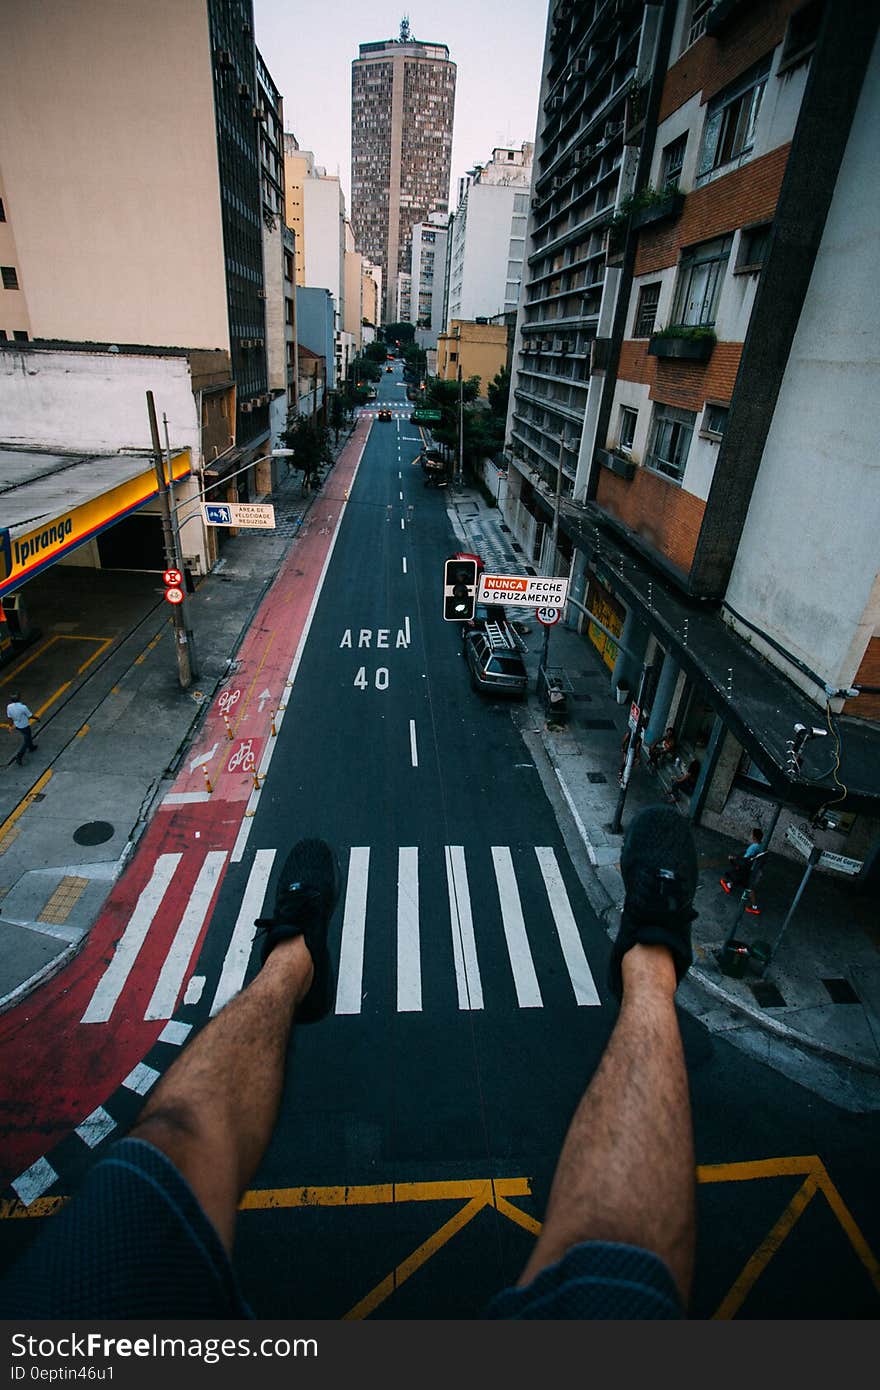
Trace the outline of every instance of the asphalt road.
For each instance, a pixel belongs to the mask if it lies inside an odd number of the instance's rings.
[[[269,895],[286,849],[302,835],[322,835],[337,848],[345,886],[331,929],[331,952],[340,976],[335,1014],[295,1034],[279,1125],[240,1216],[235,1260],[246,1295],[259,1317],[474,1318],[494,1291],[517,1278],[535,1236],[568,1120],[614,1025],[605,982],[609,942],[593,913],[539,774],[506,705],[471,691],[455,626],[442,620],[442,561],[457,548],[446,511],[449,494],[422,486],[416,427],[399,418],[374,423],[347,506],[242,858],[229,864],[195,970],[207,981],[201,1003],[180,1006],[175,1018],[204,1021],[258,856],[275,851]],[[700,1225],[693,1316],[874,1318],[878,1310],[878,1218],[873,1168],[879,1121],[837,1111],[682,1016],[697,1137]],[[4,1261],[32,1234],[35,1221],[0,1221]],[[405,403],[398,365],[380,383],[380,402]],[[133,1119],[140,1101],[127,1091],[122,1112]],[[643,1182],[653,1184],[651,1154],[644,1153]]]

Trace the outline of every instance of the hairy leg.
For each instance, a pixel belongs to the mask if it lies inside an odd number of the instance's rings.
[[[280,1103],[289,1037],[297,1004],[306,996],[314,977],[311,957],[301,936],[278,944],[248,987],[225,1006],[188,1045],[156,1087],[129,1137],[143,1139],[164,1152],[186,1179],[229,1252],[232,1247],[238,1203],[253,1176],[272,1135]]]
[[[674,1000],[676,972],[671,955],[663,946],[637,944],[622,959],[623,995],[618,1020],[599,1066],[572,1120],[557,1166],[543,1228],[518,1284],[525,1285],[577,1243],[594,1240],[628,1243],[654,1252],[668,1265],[685,1305],[691,1286],[695,1241],[695,1168],[688,1084]]]

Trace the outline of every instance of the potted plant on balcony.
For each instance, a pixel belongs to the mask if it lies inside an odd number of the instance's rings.
[[[636,229],[678,216],[683,208],[684,196],[677,188],[667,189],[656,189],[649,185],[634,197],[631,212],[631,226]]]
[[[648,353],[659,358],[699,361],[706,361],[710,357],[716,342],[716,336],[713,329],[707,327],[673,324],[655,332],[649,340]]]

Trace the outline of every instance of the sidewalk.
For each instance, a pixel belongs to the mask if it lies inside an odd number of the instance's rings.
[[[803,876],[804,865],[771,853],[758,886],[761,916],[741,915],[739,895],[726,896],[718,883],[730,854],[741,852],[744,843],[698,825],[694,830],[701,865],[694,928],[694,965],[679,993],[681,1003],[710,1027],[800,1080],[809,1066],[818,1085],[837,1100],[850,1087],[855,1108],[880,1105],[880,938],[875,905],[852,892],[850,879],[813,873],[779,948],[762,974],[751,959],[742,979],[723,974],[717,956],[739,913],[735,939],[749,944],[759,940],[775,942]],[[529,650],[525,655],[532,692],[519,722],[550,790],[558,789],[592,872],[586,872],[592,904],[613,936],[625,893],[618,863],[624,835],[610,832],[618,799],[621,743],[627,727],[628,708],[617,704],[611,691],[610,672],[586,636],[560,624],[551,629],[548,667],[562,667],[572,687],[565,726],[549,724],[535,689],[545,633],[530,612],[520,629]],[[450,518],[463,548],[481,554],[489,571],[521,573],[527,560],[513,548],[500,511],[487,506],[478,492],[467,490],[449,498]],[[622,819],[623,831],[639,809],[664,798],[666,775],[648,772],[643,761],[633,769]]]
[[[255,613],[313,502],[327,490],[302,496],[300,474],[290,473],[269,497],[275,507],[276,527],[273,533],[243,531],[225,543],[222,558],[189,599],[198,674],[186,692],[179,687],[169,612],[156,577],[117,575],[113,587],[119,591],[117,622],[127,632],[62,699],[53,702],[37,732],[39,751],[27,757],[21,769],[14,762],[15,743],[7,735],[0,747],[0,1011],[11,1008],[66,965],[81,948],[112,887],[127,864],[155,806],[219,688],[235,674],[237,651]],[[89,604],[109,602],[102,589],[89,593],[89,571],[64,576],[59,583],[76,586],[87,617]],[[46,627],[45,638],[69,637],[73,623],[53,622]],[[337,457],[350,436],[346,430],[332,450]]]

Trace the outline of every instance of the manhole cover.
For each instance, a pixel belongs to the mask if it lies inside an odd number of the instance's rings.
[[[595,771],[587,772],[587,779],[592,784],[603,784],[607,783],[607,777],[601,772]]]
[[[81,845],[97,845],[105,842],[114,836],[114,828],[110,823],[103,821],[95,821],[82,824],[73,834],[74,841]]]

